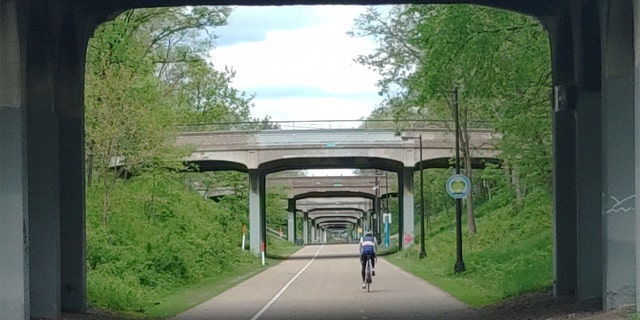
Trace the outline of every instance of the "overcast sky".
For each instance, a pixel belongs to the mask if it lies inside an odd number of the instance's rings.
[[[232,84],[234,88],[256,95],[251,117],[264,118],[267,114],[275,121],[302,120],[353,120],[368,116],[381,100],[374,85],[379,75],[352,61],[360,54],[366,54],[372,51],[374,44],[367,39],[349,37],[346,32],[352,29],[354,20],[364,8],[360,6],[285,6],[281,7],[237,7],[231,15],[229,25],[216,29],[218,35],[217,46],[211,53],[213,64],[219,69],[229,66],[237,72]]]

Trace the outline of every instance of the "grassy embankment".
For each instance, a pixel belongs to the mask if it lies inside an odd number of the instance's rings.
[[[386,257],[389,261],[443,289],[462,301],[473,306],[483,306],[525,293],[549,289],[552,284],[552,223],[551,202],[548,195],[534,194],[526,198],[522,207],[517,209],[512,198],[496,198],[476,208],[476,217],[477,233],[471,236],[466,230],[466,210],[463,210],[463,258],[466,268],[465,272],[458,274],[453,273],[456,256],[455,211],[432,217],[431,225],[426,230],[426,257],[419,260],[419,248],[418,241],[410,250],[396,253]]]
[[[87,280],[90,307],[115,311],[124,317],[133,318],[160,318],[174,315],[198,304],[274,264],[279,262],[270,258],[265,266],[248,251],[241,250],[242,236],[242,226],[248,223],[247,209],[236,205],[245,201],[233,201],[218,203],[205,199],[196,192],[185,190],[184,183],[180,178],[156,177],[137,177],[128,181],[119,181],[109,196],[109,208],[106,227],[103,223],[104,189],[97,185],[87,188]],[[270,239],[270,250],[281,256],[286,256],[300,248],[282,240]]]

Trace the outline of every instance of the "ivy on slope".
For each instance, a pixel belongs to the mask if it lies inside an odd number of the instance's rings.
[[[184,181],[179,177],[145,175],[117,183],[109,202],[110,213],[107,228],[101,224],[103,203],[101,186],[97,185],[87,189],[87,277],[89,298],[92,306],[114,310],[143,312],[163,295],[182,286],[193,284],[221,273],[229,271],[241,264],[256,263],[256,259],[247,252],[241,250],[241,230],[247,219],[247,212],[234,212],[185,188]]]

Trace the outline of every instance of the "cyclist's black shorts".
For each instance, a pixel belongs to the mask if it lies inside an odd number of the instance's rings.
[[[362,253],[360,257],[361,262],[365,263],[367,259],[374,259],[375,257],[375,253],[371,253],[367,254],[368,253]]]

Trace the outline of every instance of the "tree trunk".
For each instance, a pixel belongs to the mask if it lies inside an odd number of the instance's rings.
[[[468,229],[471,234],[476,234],[476,228],[474,208],[473,201],[473,193],[471,187],[466,197],[467,210],[468,222]],[[465,163],[469,165],[469,167],[464,169],[469,180],[470,186],[474,185],[473,184],[471,169],[470,165],[471,161],[470,159],[465,159]]]
[[[513,185],[514,185],[516,193],[516,202],[519,208],[520,207],[521,207],[523,203],[524,193],[521,187],[519,176],[519,174],[517,170],[511,170],[512,175],[511,176],[511,180]]]
[[[469,181],[470,185],[469,191],[466,198],[467,208],[468,229],[470,234],[476,234],[476,229],[475,216],[473,202],[473,195],[472,188],[473,184],[472,173],[472,161],[470,153],[470,146],[468,128],[468,115],[465,108],[462,119],[463,120],[460,124],[461,128],[461,135],[460,139],[462,150],[462,154],[464,162],[464,171]]]

